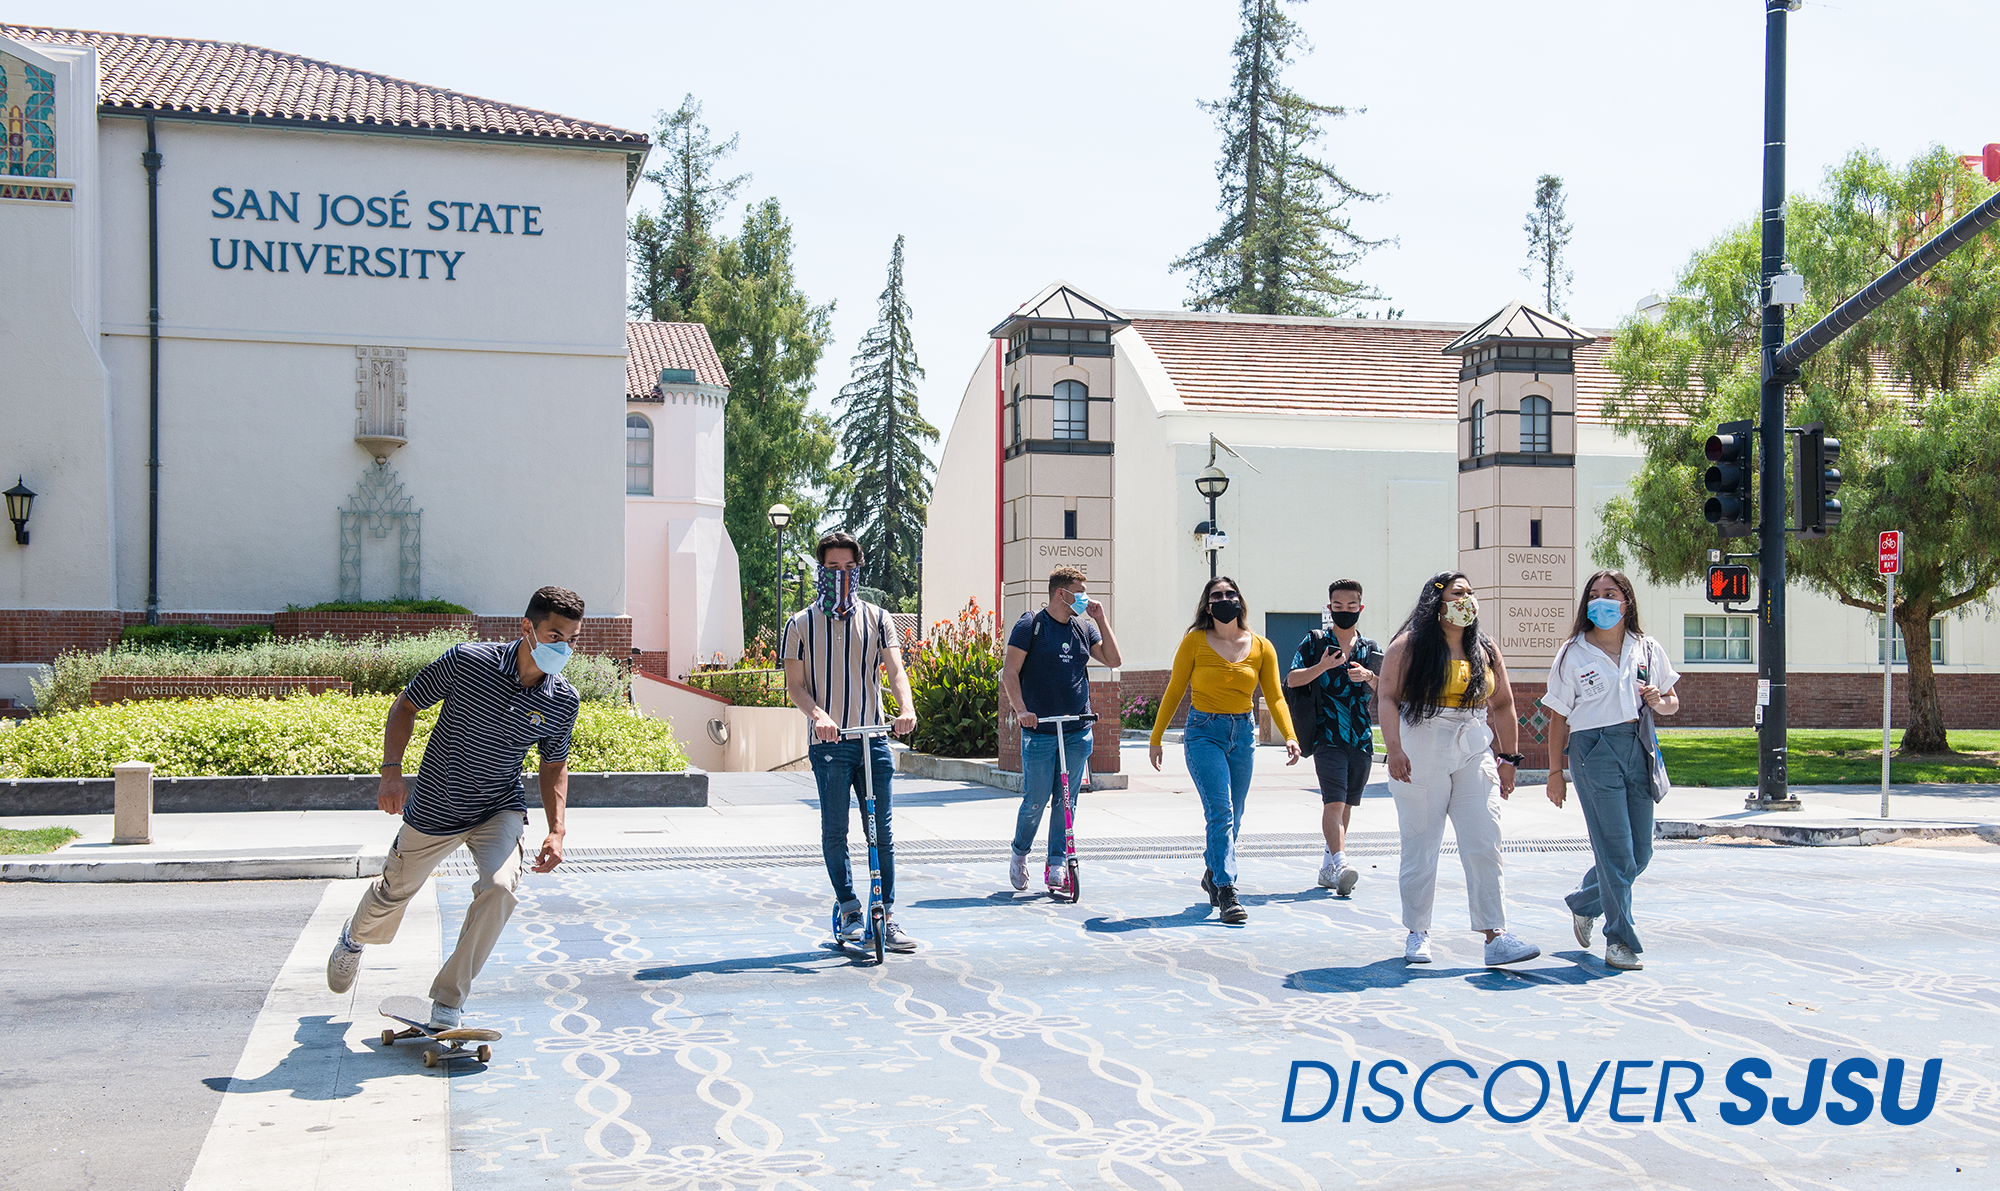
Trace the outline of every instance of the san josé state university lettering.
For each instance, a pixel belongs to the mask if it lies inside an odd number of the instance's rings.
[[[211,262],[217,269],[402,279],[455,281],[466,251],[387,245],[363,245],[231,236],[225,262],[222,237],[211,237]],[[410,219],[417,202],[401,189],[392,195],[361,196],[318,192],[316,232],[333,225],[401,231],[532,236],[543,236],[542,206],[522,203],[500,203],[455,199],[432,199],[422,203],[421,228]],[[289,223],[306,226],[300,215],[301,192],[276,190],[219,186],[211,192],[213,219]],[[311,202],[305,204],[308,217],[314,215]]]

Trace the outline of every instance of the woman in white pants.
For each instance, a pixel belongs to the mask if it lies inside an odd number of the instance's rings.
[[[1380,689],[1390,710],[1381,722],[1401,834],[1400,887],[1408,962],[1428,964],[1437,868],[1447,819],[1453,828],[1467,884],[1472,929],[1485,936],[1484,964],[1494,967],[1536,958],[1541,951],[1506,930],[1501,856],[1501,802],[1510,796],[1521,756],[1515,752],[1519,731],[1504,661],[1496,645],[1481,633],[1473,587],[1462,572],[1442,572],[1426,582],[1414,609],[1387,649]]]

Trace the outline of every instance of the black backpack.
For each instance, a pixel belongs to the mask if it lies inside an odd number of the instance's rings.
[[[1297,686],[1285,685],[1283,693],[1298,742],[1301,757],[1310,757],[1319,742],[1318,720],[1319,702],[1317,681]],[[1320,643],[1320,657],[1324,657],[1326,633],[1322,630],[1312,630],[1299,652],[1303,656],[1316,641]]]

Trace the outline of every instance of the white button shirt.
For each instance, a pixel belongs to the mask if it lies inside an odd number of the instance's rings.
[[[1541,700],[1545,707],[1566,717],[1571,733],[1636,721],[1642,704],[1637,689],[1640,681],[1647,681],[1663,693],[1672,692],[1680,678],[1662,646],[1652,637],[1626,633],[1620,657],[1615,660],[1579,634],[1563,647]],[[1642,666],[1649,672],[1644,680],[1638,674]]]

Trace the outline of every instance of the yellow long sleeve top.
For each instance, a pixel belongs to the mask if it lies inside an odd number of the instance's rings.
[[[1184,694],[1192,684],[1194,709],[1212,714],[1240,714],[1252,711],[1254,690],[1261,682],[1272,716],[1287,742],[1297,740],[1279,678],[1276,654],[1268,640],[1253,633],[1253,646],[1242,662],[1231,663],[1209,646],[1205,631],[1189,631],[1178,646],[1166,693],[1162,700],[1151,735],[1151,745],[1159,746]]]

